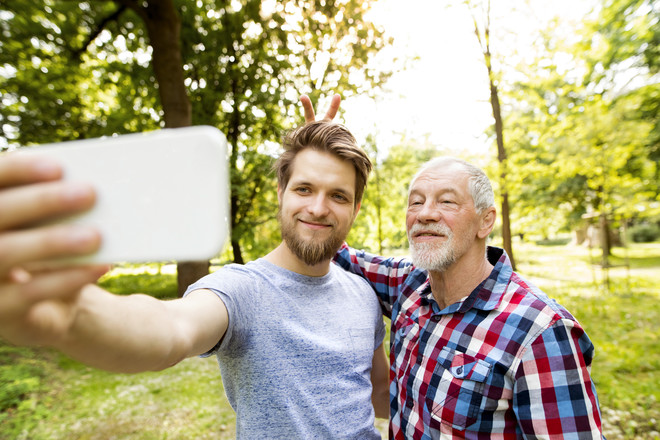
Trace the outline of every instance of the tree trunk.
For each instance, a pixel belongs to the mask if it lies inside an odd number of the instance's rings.
[[[145,23],[153,51],[152,65],[158,85],[159,95],[164,114],[165,125],[172,128],[192,125],[192,109],[185,85],[180,40],[181,23],[179,15],[172,0],[161,0],[148,2],[137,2],[131,1],[132,9],[136,10],[143,19]]]
[[[514,271],[516,268],[512,245],[512,241],[510,225],[510,213],[508,197],[508,192],[506,180],[508,171],[507,166],[507,155],[504,147],[503,132],[503,124],[497,86],[494,82],[490,61],[490,54],[488,54],[488,58],[487,67],[489,76],[490,92],[490,98],[495,124],[496,139],[498,154],[498,160],[500,164],[500,187],[502,195],[501,211],[503,247],[509,256]]]
[[[485,23],[482,36],[476,16],[472,14],[475,34],[481,47],[488,75],[490,91],[490,99],[495,125],[496,140],[498,153],[498,160],[500,164],[500,169],[499,180],[502,197],[501,209],[503,246],[509,257],[514,271],[516,267],[513,251],[510,224],[510,214],[508,197],[507,178],[507,157],[503,137],[503,124],[497,86],[492,68],[492,57],[490,49],[490,0],[487,2],[487,9],[485,13]],[[471,2],[466,2],[469,8]]]
[[[239,158],[238,147],[241,118],[240,112],[234,101],[234,105],[227,132],[227,139],[231,149],[231,153],[229,159],[229,172],[232,177],[232,188],[230,198],[230,208],[231,242],[234,263],[240,264],[244,263],[240,246],[240,229],[237,227],[240,220],[240,211],[239,204],[243,202],[238,196],[235,186],[240,184],[239,181],[238,158]],[[230,76],[229,81],[231,81],[231,96],[234,97],[239,93],[238,88],[237,81]]]
[[[118,0],[117,2],[134,10],[143,20],[146,26],[153,52],[152,65],[158,85],[159,95],[164,115],[165,126],[169,128],[183,127],[192,125],[192,109],[185,85],[180,41],[181,21],[177,10],[172,0],[165,0],[144,2],[132,0]],[[188,285],[209,273],[209,261],[197,261],[195,262],[178,262],[177,269],[178,293],[181,297]]]
[[[609,257],[611,254],[611,236],[610,231],[609,222],[605,213],[601,213],[599,218],[600,228],[600,238],[602,253],[602,257],[601,262],[603,267],[609,267]]]

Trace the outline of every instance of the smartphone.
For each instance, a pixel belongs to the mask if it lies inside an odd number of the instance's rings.
[[[209,260],[220,252],[229,233],[229,199],[228,152],[226,138],[218,129],[208,126],[165,129],[149,132],[41,145],[19,149],[17,154],[35,154],[48,156],[55,159],[63,166],[65,181],[90,182],[96,190],[97,201],[93,209],[85,213],[57,221],[96,226],[102,234],[102,245],[97,253],[73,260],[77,263],[96,263],[182,261]]]

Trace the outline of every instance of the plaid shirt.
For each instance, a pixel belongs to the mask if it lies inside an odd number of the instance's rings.
[[[488,247],[488,259],[495,266],[490,275],[467,297],[441,310],[432,295],[427,272],[415,268],[409,260],[379,257],[349,248],[345,244],[335,259],[339,265],[365,277],[376,291],[386,314],[391,317],[390,376],[390,439],[430,439],[447,438],[493,439],[538,438],[575,439],[601,438],[601,420],[595,388],[590,376],[590,367],[594,353],[593,345],[581,326],[571,314],[539,290],[514,273],[507,255],[502,249]]]

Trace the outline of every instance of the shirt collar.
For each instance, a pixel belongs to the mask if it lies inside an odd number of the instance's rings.
[[[481,282],[467,297],[462,300],[450,305],[442,311],[445,313],[464,313],[473,308],[480,310],[487,311],[494,310],[500,303],[503,295],[509,283],[510,278],[513,272],[510,260],[504,249],[488,246],[487,249],[487,259],[494,266],[488,278]],[[433,298],[430,283],[427,276],[426,282],[418,289],[423,304],[431,304],[435,312],[440,312],[437,302]]]
[[[459,312],[465,312],[471,308],[487,311],[493,310],[499,305],[509,283],[510,278],[513,272],[510,260],[504,249],[489,246],[487,249],[487,259],[493,266],[491,273],[480,285],[476,287],[460,307]]]

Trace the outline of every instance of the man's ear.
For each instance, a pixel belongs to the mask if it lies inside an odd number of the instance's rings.
[[[282,201],[282,193],[283,191],[279,182],[277,186],[277,190],[278,202],[281,207]]]
[[[353,222],[354,222],[360,210],[361,206],[361,202],[359,202],[355,207],[355,211],[353,217]]]
[[[484,212],[481,215],[480,227],[477,236],[481,239],[487,238],[492,231],[494,227],[496,219],[496,210],[494,207],[490,207]]]

